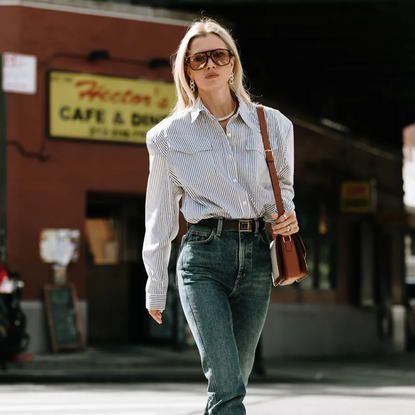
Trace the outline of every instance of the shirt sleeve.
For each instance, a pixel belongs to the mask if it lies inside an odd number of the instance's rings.
[[[152,140],[148,138],[147,145],[150,161],[150,165],[146,196],[145,215],[146,227],[142,255],[148,278],[146,286],[146,309],[165,310],[168,285],[168,266],[171,248],[171,241],[177,236],[179,228],[179,202],[182,196],[182,189],[174,183],[169,175],[166,153],[162,151]]]
[[[293,125],[290,120],[284,133],[285,137],[284,142],[285,140],[284,159],[283,166],[278,173],[282,199],[285,212],[286,211],[295,211],[295,205],[293,201],[295,194],[293,184],[294,186],[294,140]]]

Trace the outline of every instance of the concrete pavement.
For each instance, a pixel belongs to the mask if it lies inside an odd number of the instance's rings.
[[[206,400],[206,386],[201,383],[153,383],[47,384],[29,384],[0,385],[1,415],[54,415],[58,414],[77,415],[202,415]],[[248,415],[374,415],[414,415],[415,386],[395,386],[383,387],[343,385],[329,385],[318,383],[292,384],[279,383],[268,383],[249,385],[245,402]]]

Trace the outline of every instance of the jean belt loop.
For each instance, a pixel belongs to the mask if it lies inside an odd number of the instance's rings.
[[[219,217],[218,219],[217,230],[216,236],[221,236],[223,224],[223,217]]]
[[[256,238],[259,234],[259,226],[260,228],[259,219],[257,218],[255,218],[255,236]]]

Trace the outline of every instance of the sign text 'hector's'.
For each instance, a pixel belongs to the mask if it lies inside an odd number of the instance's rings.
[[[154,91],[154,96],[148,95],[144,95],[136,93],[131,90],[119,91],[113,91],[106,89],[96,81],[92,80],[83,80],[78,82],[74,85],[79,88],[87,86],[87,89],[79,91],[79,99],[89,98],[90,103],[96,100],[100,102],[109,102],[117,104],[121,103],[122,104],[137,105],[142,104],[148,107],[152,106],[152,101],[159,92],[157,87]],[[169,103],[167,97],[162,98],[156,102],[157,107],[161,109],[167,108]]]

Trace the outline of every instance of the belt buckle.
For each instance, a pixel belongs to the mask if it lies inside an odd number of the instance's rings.
[[[250,220],[239,220],[238,225],[238,231],[241,232],[248,232],[252,231],[252,221]]]

